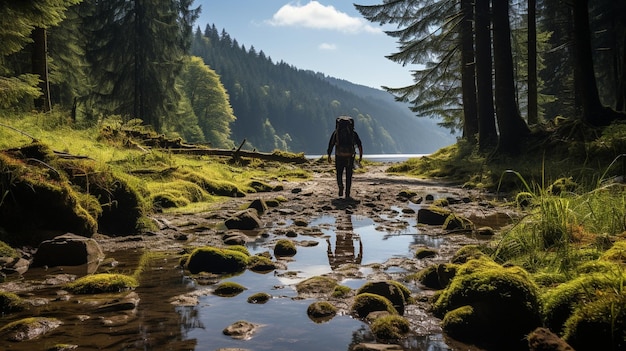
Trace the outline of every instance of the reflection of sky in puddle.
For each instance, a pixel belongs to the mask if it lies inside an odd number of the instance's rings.
[[[306,312],[308,305],[314,301],[310,299],[296,300],[295,284],[307,278],[328,273],[341,264],[352,263],[363,265],[382,263],[393,257],[412,257],[411,245],[419,244],[435,248],[439,246],[443,239],[430,237],[419,233],[416,224],[415,214],[403,214],[400,209],[393,209],[394,216],[380,217],[386,221],[408,224],[398,227],[379,223],[368,217],[356,215],[331,216],[325,215],[310,220],[309,227],[318,229],[323,235],[312,235],[300,234],[291,240],[297,241],[317,241],[315,246],[298,246],[296,256],[282,260],[287,266],[287,270],[279,270],[265,274],[247,271],[242,274],[223,280],[237,282],[248,289],[236,297],[227,298],[210,295],[201,298],[198,306],[191,310],[179,310],[187,318],[196,319],[186,334],[186,339],[197,339],[197,345],[210,345],[210,349],[239,348],[254,350],[347,350],[354,336],[367,328],[365,324],[348,316],[337,316],[327,323],[317,324],[309,319]],[[220,332],[227,326],[239,320],[243,320],[264,325],[250,341],[234,340]],[[246,245],[252,254],[273,250],[273,242],[279,238],[270,228],[268,235]],[[258,292],[266,292],[274,297],[266,304],[256,305],[247,303],[247,297]],[[339,282],[353,289],[359,289],[367,279],[350,278]],[[388,273],[404,273],[400,267],[388,267]],[[361,272],[366,275],[371,268],[361,267]],[[284,223],[274,228],[285,228]],[[288,271],[297,274],[284,274]]]

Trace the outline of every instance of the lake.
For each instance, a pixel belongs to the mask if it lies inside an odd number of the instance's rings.
[[[376,162],[387,163],[396,163],[403,162],[411,158],[417,158],[425,156],[430,154],[364,154],[363,159],[370,161]],[[312,160],[320,158],[326,155],[306,155],[305,157]]]

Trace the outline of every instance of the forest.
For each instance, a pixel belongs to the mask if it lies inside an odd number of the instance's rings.
[[[446,125],[460,125],[464,139],[476,144],[483,151],[494,149],[503,154],[519,154],[532,131],[531,127],[540,129],[557,120],[578,121],[590,126],[605,126],[624,119],[626,91],[626,65],[625,46],[626,22],[621,15],[626,8],[626,1],[535,1],[444,0],[438,1],[398,0],[370,6],[356,5],[357,9],[370,21],[382,24],[395,24],[397,28],[386,33],[398,40],[400,50],[387,56],[393,61],[404,64],[423,63],[425,68],[414,72],[414,85],[389,89],[399,100],[410,102],[415,113],[443,115]]]
[[[13,28],[6,33],[0,60],[1,74],[0,108],[6,112],[35,111],[67,111],[76,126],[93,126],[110,116],[120,116],[126,123],[137,119],[157,132],[192,143],[208,144],[218,148],[231,148],[245,140],[247,148],[263,151],[280,150],[313,154],[323,154],[337,115],[348,114],[357,120],[357,127],[368,153],[428,153],[455,142],[455,136],[436,126],[436,120],[427,118],[418,119],[408,109],[407,105],[396,102],[388,93],[339,81],[323,74],[298,69],[282,61],[275,63],[261,51],[240,45],[225,32],[208,25],[203,34],[198,26],[194,32],[193,27],[201,8],[193,6],[193,1],[155,1],[153,6],[145,6],[145,1],[114,1],[105,3],[89,1],[38,1],[31,4],[4,4],[3,13],[16,15],[3,17],[3,28]]]
[[[387,57],[398,63],[425,67],[414,71],[414,84],[404,87],[383,87],[404,104],[395,106],[379,96],[375,100],[357,93],[359,86],[340,87],[322,73],[302,71],[282,61],[275,62],[252,45],[247,49],[224,31],[208,25],[203,32],[193,26],[202,8],[189,0],[143,1],[43,0],[26,3],[2,3],[3,44],[0,53],[0,107],[5,111],[49,111],[53,108],[69,111],[76,124],[92,125],[113,114],[128,121],[136,118],[160,133],[194,142],[229,148],[246,138],[251,147],[269,151],[273,149],[311,153],[322,151],[336,115],[346,114],[357,118],[366,148],[370,153],[428,152],[455,140],[438,131],[427,118],[412,119],[397,111],[408,105],[415,116],[435,117],[443,127],[486,150],[496,149],[506,153],[516,153],[532,130],[558,120],[574,120],[597,126],[624,119],[626,84],[624,44],[624,1],[529,1],[505,2],[444,0],[438,1],[408,0],[387,1],[378,5],[355,5],[365,18],[375,23],[396,25],[386,33],[397,40],[400,50]]]

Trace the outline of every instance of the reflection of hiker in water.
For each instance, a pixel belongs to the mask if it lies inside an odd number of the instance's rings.
[[[327,253],[330,266],[334,270],[344,264],[350,263],[361,264],[363,255],[363,246],[359,237],[354,238],[354,234],[352,225],[351,216],[346,216],[341,222],[337,224],[337,229],[335,230],[336,236],[335,249],[333,253],[331,241],[327,238],[327,242],[328,246]],[[358,242],[358,253],[355,252],[355,241]]]
[[[336,118],[336,127],[330,138],[327,149],[328,161],[331,162],[331,154],[334,147],[335,149],[335,163],[337,182],[339,189],[339,197],[344,195],[343,173],[345,168],[346,175],[345,192],[345,199],[350,198],[351,185],[354,162],[356,154],[355,145],[359,148],[359,162],[362,160],[363,152],[362,144],[358,134],[354,130],[354,121],[351,117],[345,116],[341,116]]]

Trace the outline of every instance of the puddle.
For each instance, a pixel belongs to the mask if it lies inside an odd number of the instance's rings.
[[[374,342],[365,323],[346,315],[337,316],[326,323],[316,323],[308,318],[306,310],[313,299],[298,299],[294,285],[307,278],[331,272],[342,264],[353,263],[362,266],[360,271],[365,275],[372,272],[371,268],[363,266],[384,262],[393,257],[411,257],[410,247],[417,244],[438,248],[444,240],[419,233],[414,214],[404,214],[399,210],[395,210],[382,219],[400,223],[391,227],[380,226],[380,219],[354,215],[333,216],[325,215],[312,219],[307,227],[315,229],[317,235],[300,234],[291,239],[297,242],[309,242],[307,246],[298,245],[297,255],[286,261],[287,269],[262,274],[249,271],[221,280],[237,282],[248,289],[234,297],[220,297],[210,294],[200,295],[197,306],[189,307],[176,307],[168,302],[172,297],[194,290],[212,289],[213,285],[199,285],[188,279],[180,269],[176,268],[177,255],[156,262],[141,274],[141,286],[135,291],[141,299],[135,314],[117,325],[106,320],[115,316],[102,316],[81,301],[87,298],[75,297],[66,302],[56,301],[58,288],[40,289],[33,294],[43,295],[53,301],[44,306],[24,313],[2,316],[2,324],[28,316],[36,315],[61,318],[64,325],[40,340],[9,344],[5,349],[10,350],[48,349],[59,343],[77,344],[81,350],[214,350],[221,348],[239,348],[249,350],[349,350],[352,344],[363,342]],[[262,325],[251,340],[235,340],[223,334],[221,330],[239,319]],[[439,334],[406,340],[405,350],[449,350]],[[269,228],[267,236],[260,237],[246,246],[252,254],[271,251],[272,243],[279,237]],[[141,255],[140,251],[109,253],[125,271],[132,272]],[[260,291],[273,296],[266,304],[251,304],[246,301],[249,296]],[[354,289],[361,287],[367,280],[358,278],[350,278],[339,282]],[[386,272],[394,275],[405,273],[401,267],[387,267]],[[276,228],[285,228],[289,222],[279,223]],[[103,272],[107,267],[100,267],[98,272]],[[80,316],[92,316],[83,321]],[[51,272],[40,272],[43,276]],[[34,270],[26,275],[36,274]],[[318,243],[311,247],[310,242]]]

